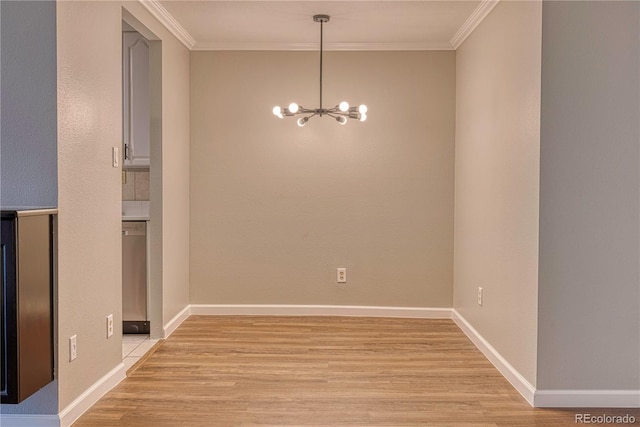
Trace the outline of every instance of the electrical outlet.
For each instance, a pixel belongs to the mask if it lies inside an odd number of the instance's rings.
[[[107,338],[110,338],[112,335],[113,337],[114,329],[113,318],[113,314],[111,314],[107,316]]]
[[[77,335],[74,335],[69,338],[69,360],[70,362],[76,359],[77,357]]]
[[[477,296],[477,301],[479,306],[482,306],[483,304],[483,289],[482,287],[478,287]]]
[[[337,283],[347,283],[346,268],[338,268],[337,271]]]

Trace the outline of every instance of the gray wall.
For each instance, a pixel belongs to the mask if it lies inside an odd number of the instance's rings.
[[[639,141],[640,93],[639,78],[640,2],[545,2],[543,9],[540,232],[538,377],[538,389],[613,390],[638,389],[640,384],[639,241]]]
[[[57,205],[56,53],[56,3],[52,1],[0,1],[1,73],[0,190],[0,206],[16,206]],[[53,382],[18,405],[0,405],[0,414],[22,413],[53,414],[58,413],[57,382]]]
[[[0,5],[1,23],[1,67],[0,196],[0,206],[57,206],[56,87],[56,3],[52,1],[1,1]]]

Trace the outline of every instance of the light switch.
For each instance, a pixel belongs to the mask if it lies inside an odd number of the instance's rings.
[[[119,166],[119,147],[115,146],[113,147],[112,148],[112,165],[114,168],[118,168]]]

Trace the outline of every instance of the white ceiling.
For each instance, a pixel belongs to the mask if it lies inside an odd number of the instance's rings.
[[[329,14],[332,20],[324,26],[325,49],[344,50],[409,50],[454,49],[496,4],[498,0],[479,0],[411,1],[389,0],[378,1],[358,0],[327,0],[323,1],[297,0],[274,1],[266,0],[251,1],[243,0],[222,1],[214,0],[141,0],[143,4],[192,50],[316,50],[319,44],[319,24],[312,21],[313,14]]]

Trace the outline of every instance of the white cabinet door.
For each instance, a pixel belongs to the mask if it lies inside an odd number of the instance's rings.
[[[148,167],[150,154],[150,121],[149,42],[137,32],[123,32],[123,109],[124,115],[123,119],[124,141],[124,166]]]

